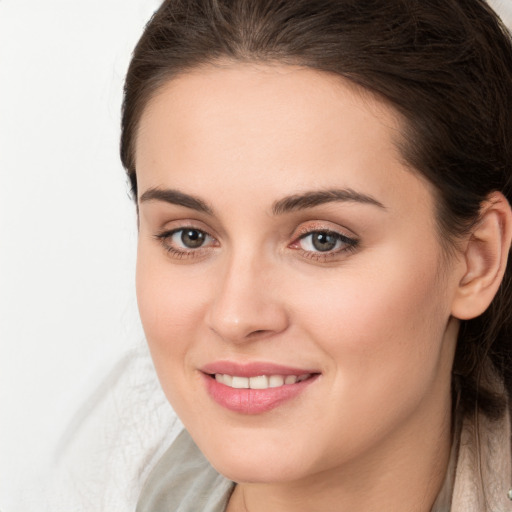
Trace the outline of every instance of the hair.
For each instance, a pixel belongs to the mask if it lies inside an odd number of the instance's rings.
[[[400,149],[404,160],[432,184],[437,196],[437,220],[442,239],[447,247],[454,247],[457,239],[468,234],[478,220],[482,205],[493,191],[501,191],[512,204],[512,37],[494,11],[482,0],[266,0],[166,0],[151,19],[134,51],[126,79],[122,118],[121,159],[130,179],[133,195],[137,197],[135,150],[139,120],[148,102],[170,79],[197,67],[221,61],[271,63],[299,65],[345,78],[383,99],[401,113],[405,121]],[[489,360],[512,397],[512,270],[509,264],[500,288],[489,309],[478,318],[462,322],[453,367],[460,393],[459,400],[464,412],[475,411],[475,406],[491,418],[501,417],[505,410],[506,396],[495,393],[486,383],[485,362]]]

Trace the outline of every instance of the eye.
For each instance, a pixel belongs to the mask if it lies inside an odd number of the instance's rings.
[[[209,237],[206,233],[196,229],[181,229],[174,232],[170,238],[171,242],[176,245],[182,247],[186,249],[196,249],[202,246]]]
[[[191,227],[186,227],[162,232],[155,237],[162,243],[165,250],[173,256],[178,258],[193,257],[214,245],[215,239],[210,235],[204,231]]]
[[[358,240],[334,231],[326,230],[314,230],[303,234],[292,244],[292,248],[298,249],[303,252],[305,256],[318,259],[333,256],[355,248],[358,244]]]
[[[314,232],[300,238],[299,243],[302,249],[308,251],[313,251],[326,252],[335,250],[341,247],[342,245],[341,235],[330,232]]]

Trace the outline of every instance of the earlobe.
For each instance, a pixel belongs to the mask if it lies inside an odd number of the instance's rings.
[[[465,272],[459,283],[452,306],[452,316],[462,320],[468,320],[476,317],[483,313],[491,303],[500,286],[506,266],[511,244],[512,234],[512,210],[506,198],[500,192],[493,192],[482,205],[480,219],[468,237],[463,257],[465,265]]]

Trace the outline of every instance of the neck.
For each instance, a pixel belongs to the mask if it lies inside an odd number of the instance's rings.
[[[226,512],[314,512],[318,510],[344,512],[430,512],[443,483],[449,459],[451,440],[451,398],[448,393],[441,402],[442,410],[440,415],[439,394],[431,407],[423,407],[397,430],[379,444],[378,449],[372,449],[355,460],[295,482],[263,483],[241,483],[237,485]],[[437,417],[438,421],[434,424],[431,417]]]

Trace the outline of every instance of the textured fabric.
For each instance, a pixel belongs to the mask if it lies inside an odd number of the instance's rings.
[[[13,504],[6,507],[0,504],[3,512],[134,512],[141,489],[150,472],[183,428],[160,388],[147,348],[143,345],[126,353],[100,382],[87,401],[82,402],[74,417],[63,434],[53,460],[45,463],[43,467],[33,469],[36,476],[25,483],[24,488],[12,498]]]
[[[186,430],[184,429],[152,471],[142,491],[136,512],[223,512],[234,487],[234,483],[228,480],[217,473],[204,457],[191,438]]]
[[[460,438],[460,444],[452,502],[452,512],[512,512],[512,502],[507,496],[512,484],[511,439],[510,415],[506,415],[498,421],[491,421],[481,413],[472,418],[468,418],[464,421]],[[490,376],[487,383],[496,393],[504,393],[504,388],[502,384],[492,377],[492,372],[486,371],[486,375]]]

